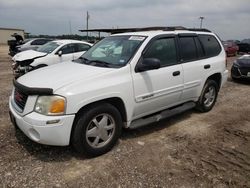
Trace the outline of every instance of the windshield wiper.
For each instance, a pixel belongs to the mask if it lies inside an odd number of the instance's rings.
[[[113,67],[111,68],[121,67],[121,65],[117,65],[110,63],[100,60],[90,60],[84,57],[79,57],[78,59],[74,60],[76,62],[83,63],[87,65],[95,66],[106,67],[110,67],[108,68]]]
[[[89,59],[88,61],[88,59],[81,56],[77,59],[73,60],[75,62],[81,63],[88,64]]]
[[[106,61],[96,60],[90,60],[89,59],[88,64],[95,66],[101,66],[106,67],[110,67],[110,63],[104,62]]]

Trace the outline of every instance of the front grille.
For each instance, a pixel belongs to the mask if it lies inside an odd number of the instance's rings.
[[[14,94],[14,100],[16,105],[23,111],[24,108],[28,97],[28,95],[16,88],[15,87]]]
[[[240,70],[241,74],[245,76],[247,76],[248,72],[250,72],[250,67],[241,67]]]

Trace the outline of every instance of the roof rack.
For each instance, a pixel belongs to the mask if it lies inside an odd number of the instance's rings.
[[[210,30],[203,28],[189,28],[186,30],[193,31],[206,32],[212,32]]]
[[[95,29],[81,30],[78,31],[82,32],[104,32],[113,34],[129,32],[149,31],[161,30],[166,31],[184,30],[193,31],[207,32],[211,32],[210,30],[206,29],[187,28],[180,26],[174,26],[172,27],[153,27],[135,28],[126,28],[108,29]]]

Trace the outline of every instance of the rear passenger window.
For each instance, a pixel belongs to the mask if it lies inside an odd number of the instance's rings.
[[[77,48],[75,52],[87,51],[90,47],[90,46],[86,44],[85,44],[80,43],[76,44]]]
[[[185,62],[195,60],[197,59],[196,46],[194,39],[194,37],[180,37],[179,39],[180,43],[181,55],[181,61]]]
[[[200,59],[205,57],[205,54],[204,49],[203,49],[199,40],[196,36],[194,39],[195,39],[195,43],[196,45],[198,58]]]
[[[212,57],[217,55],[221,52],[221,48],[218,41],[217,40],[214,36],[210,35],[199,35],[199,38],[204,48],[206,57]]]
[[[144,58],[156,58],[160,60],[161,61],[161,65],[162,67],[172,65],[177,63],[177,57],[176,52],[175,39],[173,38],[160,38],[162,39],[158,39],[153,42],[146,52],[146,53],[144,56]]]

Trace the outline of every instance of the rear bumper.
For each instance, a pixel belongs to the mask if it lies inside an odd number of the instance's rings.
[[[228,76],[228,70],[225,70],[222,74],[222,81],[221,86],[222,86],[226,83]]]
[[[19,127],[25,135],[35,142],[48,145],[63,146],[69,145],[71,132],[72,127],[75,115],[52,116],[47,116],[36,113],[37,112],[32,112],[24,116],[20,116],[14,109],[10,101],[9,102],[10,116],[12,123]],[[49,123],[47,122],[57,122],[55,123],[47,124]]]

